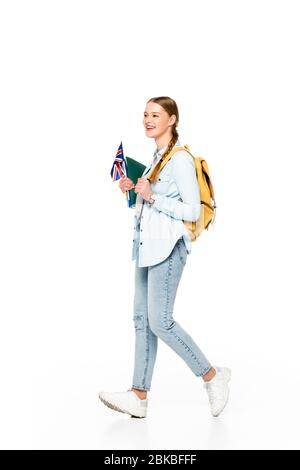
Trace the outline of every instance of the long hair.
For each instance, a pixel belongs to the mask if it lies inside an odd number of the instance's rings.
[[[166,112],[171,116],[174,114],[176,116],[176,120],[172,127],[172,137],[168,144],[167,148],[161,157],[160,161],[162,162],[168,155],[171,151],[175,144],[178,139],[179,135],[176,128],[178,124],[179,120],[179,113],[177,105],[175,101],[171,98],[167,96],[160,96],[149,99],[147,103],[152,102],[156,103],[163,107]],[[156,181],[157,175],[159,172],[160,163],[157,163],[152,173],[148,179],[150,183],[154,183]]]

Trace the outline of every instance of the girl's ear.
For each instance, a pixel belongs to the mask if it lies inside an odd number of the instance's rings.
[[[171,123],[169,124],[173,125],[176,121],[176,117],[177,116],[173,115],[170,117]]]

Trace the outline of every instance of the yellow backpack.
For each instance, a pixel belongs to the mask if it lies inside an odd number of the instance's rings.
[[[200,191],[201,203],[201,207],[199,219],[195,222],[183,221],[190,237],[191,241],[195,241],[204,229],[208,230],[209,226],[214,223],[216,212],[216,207],[213,186],[211,180],[208,166],[206,161],[200,156],[193,156],[187,144],[183,146],[178,146],[174,147],[166,158],[160,163],[159,171],[163,170],[162,169],[169,160],[177,151],[186,150],[193,157],[195,165],[197,179]]]

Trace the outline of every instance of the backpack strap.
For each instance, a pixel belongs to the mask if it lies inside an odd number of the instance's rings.
[[[159,169],[159,173],[160,172],[170,159],[177,151],[183,150],[187,150],[186,146],[174,146],[173,148],[168,155],[168,156],[161,161],[161,160],[156,164],[159,165],[160,165]],[[152,171],[151,170],[147,176],[147,180],[156,166],[155,164],[155,167],[153,167]]]

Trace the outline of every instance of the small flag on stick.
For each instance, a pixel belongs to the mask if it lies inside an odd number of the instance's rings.
[[[121,145],[119,145],[111,171],[111,176],[114,182],[124,176],[127,177],[127,173],[128,174],[126,161],[124,157],[123,147],[122,144],[122,140],[120,144]],[[126,191],[124,194],[127,201],[128,207],[131,207],[130,191]]]
[[[124,176],[128,177],[136,186],[138,178],[142,176],[146,167],[145,165],[134,159],[127,156],[125,159],[123,151],[122,140],[118,149],[111,171],[111,176],[114,182]],[[137,194],[135,192],[133,188],[124,193],[126,200],[127,198],[128,207],[135,207]]]

